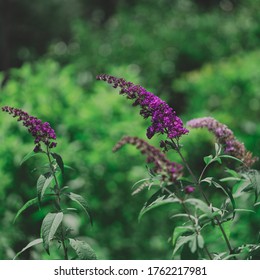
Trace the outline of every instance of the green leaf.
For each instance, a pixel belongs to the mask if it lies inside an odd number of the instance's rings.
[[[91,215],[90,211],[89,206],[86,200],[80,195],[70,192],[71,193],[66,194],[66,196],[68,196],[71,200],[75,202],[85,211],[88,216],[90,220],[91,225],[93,225],[92,215]]]
[[[241,178],[241,175],[234,170],[232,169],[227,168],[226,167],[225,172],[230,174],[231,175],[236,178]]]
[[[43,243],[43,239],[41,238],[37,239],[36,239],[32,241],[25,247],[20,251],[18,252],[14,258],[14,260],[22,253],[26,250],[36,245]]]
[[[248,209],[234,209],[235,212],[246,212],[257,213],[255,211]]]
[[[211,162],[213,158],[213,157],[214,156],[210,155],[203,158],[203,159],[206,165],[209,165]]]
[[[231,228],[233,221],[231,220],[225,222],[224,223],[223,221],[222,226],[225,232],[228,239],[230,238],[231,230]],[[225,239],[222,233],[221,232],[221,236],[224,241]],[[219,231],[221,231],[219,228],[218,226]]]
[[[234,209],[236,208],[236,204],[231,190],[230,191],[229,187],[224,187],[221,185],[214,181],[212,181],[213,185],[217,188],[221,189],[227,196],[230,200],[233,208]]]
[[[15,217],[13,223],[15,223],[15,222],[22,212],[24,211],[29,207],[34,204],[38,203],[38,198],[36,198],[38,197],[34,198],[28,201],[20,208]]]
[[[166,196],[161,196],[163,197],[160,197],[156,200],[147,206],[144,206],[141,210],[138,217],[138,221],[140,221],[144,214],[145,214],[151,210],[156,208],[162,206],[169,204],[176,203],[180,203],[180,200],[176,198],[171,196],[166,198],[164,197]]]
[[[196,236],[194,233],[193,235],[185,236],[180,236],[177,241],[173,251],[173,257],[179,249],[185,244],[191,242],[191,240],[193,240],[195,235],[196,238]]]
[[[253,205],[256,206],[260,205],[260,202],[258,202]]]
[[[171,219],[178,218],[187,218],[189,220],[191,218],[195,221],[197,221],[197,217],[196,219],[194,216],[186,214],[176,214],[170,217]]]
[[[202,249],[204,246],[204,239],[202,235],[200,233],[198,236],[197,234],[197,239],[198,247]]]
[[[64,171],[64,164],[62,158],[59,154],[55,153],[51,153],[51,154],[56,161],[63,175]]]
[[[40,176],[37,181],[37,193],[39,202],[41,201],[44,195],[44,194],[49,186],[52,180],[53,180],[53,176],[51,175],[48,176],[47,174],[45,175],[40,175]]]
[[[239,159],[235,157],[228,155],[222,155],[218,157],[223,158],[227,158],[232,159],[241,163],[242,164],[244,164],[243,161],[242,161]]]
[[[220,164],[222,164],[222,161],[220,157],[216,157],[215,156],[214,161],[216,161]]]
[[[39,154],[43,153],[44,152],[40,152],[34,153],[36,152],[32,151],[30,152],[24,157],[20,163],[21,166],[25,161],[26,161],[31,158]]]
[[[177,239],[185,233],[188,232],[194,232],[194,228],[189,226],[178,226],[180,227],[175,227],[174,231],[173,232],[172,241],[172,245],[175,246],[176,244]]]
[[[92,249],[88,243],[82,241],[76,240],[70,238],[69,241],[70,246],[74,249],[80,260],[96,260],[97,258],[97,257],[93,249]]]
[[[189,247],[192,253],[195,253],[197,249],[197,235],[193,234],[195,235],[192,235],[192,239],[190,240]]]
[[[209,184],[211,186],[213,178],[214,177],[207,177],[200,181],[201,182],[205,182]]]
[[[221,152],[222,147],[220,147],[222,146],[217,143],[215,143],[215,150],[216,156],[219,156]]]
[[[49,255],[49,246],[50,242],[53,238],[63,219],[63,213],[61,212],[57,212],[59,213],[48,213],[45,217],[42,223],[41,230],[41,235],[43,239],[43,244],[46,251]]]
[[[234,181],[241,181],[241,179],[240,178],[232,177],[226,177],[219,180],[219,181],[223,182]]]
[[[212,217],[212,212],[210,208],[206,203],[201,200],[195,198],[191,198],[184,201],[185,204],[189,204],[194,206],[198,209],[200,209],[203,213],[207,214],[208,217]]]

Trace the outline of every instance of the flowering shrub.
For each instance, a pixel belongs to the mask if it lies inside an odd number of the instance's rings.
[[[232,228],[238,223],[241,213],[246,212],[255,213],[255,208],[260,205],[258,201],[260,190],[260,176],[258,171],[251,169],[257,158],[247,151],[244,145],[237,140],[231,130],[225,125],[210,117],[190,120],[187,124],[190,128],[206,128],[216,136],[215,154],[204,157],[204,166],[199,174],[195,174],[189,165],[182,152],[181,137],[189,132],[183,125],[182,121],[170,107],[162,100],[142,87],[113,76],[103,74],[96,77],[100,80],[106,81],[115,88],[120,88],[120,93],[130,99],[134,100],[133,106],[141,106],[140,115],[146,119],[151,117],[151,124],[147,129],[147,136],[149,140],[156,134],[162,134],[165,138],[160,143],[163,152],[137,137],[125,136],[116,144],[113,150],[116,151],[126,144],[132,144],[145,155],[148,163],[154,165],[149,169],[149,177],[138,182],[134,186],[134,195],[145,189],[155,190],[140,211],[139,220],[145,214],[156,208],[166,205],[172,206],[172,213],[171,217],[174,221],[174,230],[170,239],[173,247],[173,257],[182,257],[182,253],[188,250],[193,258],[204,259],[253,259],[260,251],[260,244],[256,236],[254,241],[246,244],[237,244],[232,238]],[[165,154],[173,150],[179,155],[182,165],[170,161]],[[215,202],[214,194],[221,198],[221,203]],[[251,204],[244,207],[244,200],[249,200]]]
[[[10,114],[20,122],[27,128],[29,133],[34,137],[34,142],[35,146],[32,152],[31,152],[23,159],[22,163],[34,156],[42,154],[46,156],[47,162],[43,169],[44,173],[40,175],[37,181],[37,197],[34,198],[25,203],[16,214],[15,220],[19,217],[21,213],[31,206],[35,204],[41,205],[43,201],[47,200],[52,203],[53,207],[52,211],[46,215],[42,222],[41,229],[41,237],[32,241],[15,256],[16,259],[21,253],[35,245],[42,244],[47,253],[50,254],[50,245],[53,243],[57,243],[60,248],[62,248],[64,259],[69,259],[69,248],[73,248],[74,254],[73,259],[96,259],[95,251],[85,242],[71,237],[73,229],[65,226],[64,221],[64,217],[69,213],[73,213],[78,210],[75,208],[66,207],[65,204],[69,199],[85,211],[92,224],[92,220],[88,205],[85,199],[81,196],[70,191],[69,186],[62,186],[62,178],[67,167],[64,163],[62,157],[58,154],[52,151],[57,146],[55,130],[51,128],[50,124],[28,114],[20,109],[13,108],[8,106],[2,107],[2,111]]]

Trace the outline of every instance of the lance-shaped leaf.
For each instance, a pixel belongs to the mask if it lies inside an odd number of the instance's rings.
[[[185,233],[190,232],[194,232],[194,228],[190,226],[178,226],[180,227],[175,227],[172,238],[172,243],[174,248],[175,247],[177,239]]]
[[[30,152],[25,156],[24,157],[20,163],[21,166],[25,161],[26,161],[31,158],[44,152],[40,152],[40,151],[36,153],[33,151]]]
[[[178,239],[174,248],[173,255],[173,257],[176,253],[184,244],[192,242],[196,236],[195,234],[191,234],[193,235],[185,236],[180,236]]]
[[[37,181],[37,193],[39,202],[41,201],[47,189],[50,185],[51,181],[53,180],[53,176],[48,173],[44,175],[40,175],[40,176]]]
[[[25,247],[20,251],[18,252],[14,258],[14,260],[22,253],[28,249],[36,245],[43,243],[43,239],[41,238],[37,239],[36,239],[32,241]]]
[[[81,206],[88,216],[90,220],[91,225],[93,224],[92,217],[87,201],[80,195],[70,192],[71,193],[66,194],[66,196],[68,196],[71,200],[75,202],[80,206]]]
[[[233,208],[234,209],[236,208],[236,204],[233,196],[232,191],[228,186],[223,186],[214,181],[212,181],[213,185],[217,188],[221,189],[226,195],[230,200]]]
[[[41,235],[43,240],[43,244],[46,251],[49,255],[49,246],[50,242],[53,238],[63,219],[63,213],[61,212],[57,212],[59,213],[48,213],[45,217],[42,223],[41,230]]]
[[[211,218],[212,216],[212,211],[208,205],[204,202],[201,200],[194,198],[189,198],[191,199],[186,199],[183,203],[192,205],[196,207],[198,209],[199,209],[209,217]]]
[[[64,165],[62,157],[58,154],[56,153],[51,153],[52,156],[56,161],[63,175],[64,171]]]
[[[171,196],[166,198],[164,197],[166,196],[161,196],[163,197],[160,197],[153,202],[147,206],[145,205],[141,210],[139,214],[138,219],[140,221],[144,214],[155,208],[169,204],[176,203],[180,203],[180,200],[176,198]]]
[[[76,240],[72,239],[69,239],[69,243],[70,245],[75,251],[77,255],[80,260],[96,260],[97,258],[97,257],[94,251],[90,246],[89,244],[83,241]]]
[[[13,222],[15,223],[15,222],[22,212],[24,211],[29,207],[34,204],[38,203],[38,198],[36,198],[38,197],[34,198],[28,201],[20,208],[15,217]]]

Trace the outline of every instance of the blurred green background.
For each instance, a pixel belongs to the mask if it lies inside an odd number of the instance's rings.
[[[138,136],[145,139],[145,134],[148,123],[139,116],[138,108],[132,108],[128,101],[104,83],[95,80],[96,74],[107,73],[125,78],[135,83],[139,83],[168,102],[182,118],[184,122],[194,117],[212,116],[227,124],[255,155],[260,155],[260,67],[260,0],[193,0],[127,0],[54,0],[36,1],[0,0],[0,60],[1,106],[7,105],[21,108],[51,124],[58,136],[57,152],[61,154],[66,164],[76,169],[66,173],[65,181],[74,191],[86,197],[93,212],[94,226],[90,227],[83,213],[67,217],[77,236],[87,239],[101,259],[170,259],[173,252],[169,241],[175,222],[169,219],[167,209],[158,209],[144,217],[140,224],[137,220],[138,214],[149,194],[144,192],[137,196],[131,196],[131,187],[135,182],[148,176],[145,165],[145,159],[132,147],[126,147],[116,154],[111,153],[113,146],[124,135]],[[31,240],[39,236],[40,224],[49,206],[44,206],[40,212],[36,207],[29,209],[13,224],[15,213],[25,202],[36,195],[36,181],[39,174],[32,171],[34,167],[43,163],[43,159],[34,158],[20,167],[21,158],[33,149],[33,141],[24,128],[3,112],[0,119],[0,259],[10,259]],[[198,175],[202,165],[202,157],[210,153],[214,139],[206,131],[200,130],[183,137],[184,153]],[[243,214],[239,223],[235,221],[230,243],[239,244],[256,241],[260,218],[259,210],[256,215]],[[25,259],[49,259],[40,246],[21,255]],[[59,251],[53,248],[51,258],[59,258]],[[150,142],[158,146],[158,138]],[[177,161],[176,154],[170,157]],[[259,163],[253,167],[259,170]]]

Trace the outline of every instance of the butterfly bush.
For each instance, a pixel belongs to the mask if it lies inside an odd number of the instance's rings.
[[[118,78],[110,75],[105,74],[97,75],[97,79],[100,80],[105,81],[110,84],[115,88],[120,88],[120,94],[125,95],[129,99],[134,100],[133,106],[141,106],[140,115],[146,119],[151,117],[151,124],[147,130],[147,136],[150,140],[155,134],[166,134],[169,139],[179,139],[183,135],[187,134],[188,130],[183,127],[183,123],[181,119],[177,116],[175,111],[165,102],[158,97],[141,86],[133,84],[132,82],[128,82],[122,78]]]
[[[125,136],[114,146],[113,150],[114,152],[118,151],[121,147],[127,144],[135,145],[137,149],[141,151],[142,154],[146,155],[147,164],[148,163],[152,163],[156,166],[153,168],[153,172],[157,174],[162,174],[162,180],[166,181],[167,180],[172,181],[170,182],[175,182],[177,178],[181,177],[183,168],[180,164],[173,162],[167,159],[165,154],[163,153],[158,149],[148,143],[144,140],[137,137]]]
[[[41,150],[41,142],[45,144],[49,149],[53,148],[57,146],[57,142],[52,141],[56,139],[56,135],[54,130],[50,125],[48,122],[43,122],[39,119],[33,116],[31,116],[26,112],[20,109],[15,108],[8,106],[4,106],[3,108],[2,106],[2,111],[6,112],[13,116],[14,118],[18,118],[17,121],[22,121],[23,125],[23,126],[27,128],[29,133],[35,138],[34,142],[36,145],[34,149],[35,153]]]
[[[215,119],[211,117],[205,117],[203,118],[199,118],[193,119],[187,122],[187,126],[191,127],[192,128],[202,128],[204,127],[214,134],[219,144],[223,145],[225,153],[233,156],[239,159],[244,162],[244,164],[248,167],[250,167],[257,161],[257,157],[253,157],[252,153],[246,150],[246,149],[243,143],[239,142],[235,137],[232,131],[226,125],[219,122]]]
[[[238,141],[231,130],[225,125],[210,117],[194,119],[188,122],[187,126],[191,128],[206,128],[216,136],[215,153],[203,158],[204,165],[199,164],[194,172],[186,158],[182,152],[180,138],[189,132],[183,125],[182,121],[168,104],[141,86],[113,76],[102,74],[96,79],[104,81],[119,89],[121,94],[133,101],[133,106],[140,106],[140,116],[146,119],[151,118],[151,124],[147,129],[146,134],[149,140],[157,134],[166,134],[166,139],[160,141],[161,151],[138,137],[124,136],[115,146],[113,151],[117,151],[123,146],[127,144],[133,145],[145,155],[148,163],[152,163],[154,167],[151,171],[151,178],[138,181],[134,186],[142,183],[132,194],[136,194],[145,189],[153,192],[145,203],[139,214],[139,221],[147,212],[164,205],[171,205],[172,219],[180,219],[173,223],[174,228],[171,240],[173,247],[173,257],[180,256],[189,249],[193,256],[203,259],[249,259],[260,251],[260,243],[244,244],[235,244],[238,242],[229,238],[234,225],[233,221],[239,220],[238,212],[248,211],[253,212],[250,208],[260,205],[258,201],[260,193],[259,186],[260,174],[255,170],[249,169],[257,159],[245,148],[244,144]],[[170,161],[165,154],[171,151],[177,153],[181,160],[183,165]],[[255,196],[253,206],[251,203],[252,199],[248,199],[247,195]],[[219,202],[210,201],[216,194]],[[249,203],[248,209],[244,205],[244,201]],[[239,162],[239,166],[236,170],[232,169]],[[242,207],[237,207],[238,203],[242,203]],[[224,239],[218,238],[220,233]],[[243,195],[245,199],[240,199]]]

